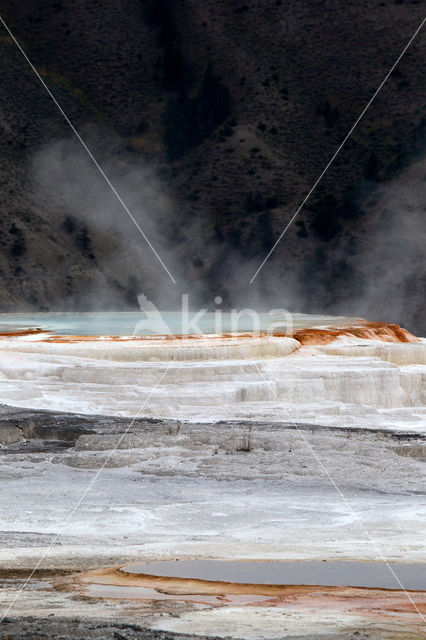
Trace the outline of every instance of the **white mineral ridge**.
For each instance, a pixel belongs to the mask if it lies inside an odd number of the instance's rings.
[[[339,339],[326,346],[303,347],[294,339],[278,337],[222,338],[215,336],[192,339],[105,340],[62,342],[43,341],[40,335],[31,339],[11,338],[0,341],[0,402],[21,407],[132,417],[138,415],[205,421],[225,419],[299,421],[342,426],[387,427],[420,431],[425,431],[426,342],[408,343],[389,343],[371,340]]]

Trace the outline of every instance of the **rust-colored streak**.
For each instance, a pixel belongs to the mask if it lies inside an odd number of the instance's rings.
[[[361,325],[351,325],[336,327],[297,329],[291,336],[300,342],[303,346],[317,346],[329,344],[340,337],[348,337],[371,340],[378,340],[391,343],[413,343],[421,340],[403,328],[396,324],[377,322],[366,322]],[[291,334],[276,334],[274,335],[289,336]]]
[[[411,602],[404,591],[373,588],[322,586],[286,585],[245,584],[170,577],[159,577],[150,575],[129,573],[119,567],[88,571],[75,577],[66,585],[62,584],[62,588],[72,588],[82,592],[91,585],[107,585],[115,587],[142,587],[153,589],[159,593],[180,599],[184,596],[189,602],[196,596],[198,603],[204,599],[207,605],[213,595],[219,598],[217,606],[225,606],[238,601],[238,596],[253,596],[253,600],[246,600],[246,605],[300,608],[337,610],[371,616],[400,616],[405,619],[408,614],[418,617],[418,612],[426,613],[426,591],[410,591]],[[267,596],[267,600],[261,600],[255,596]]]
[[[196,341],[207,340],[210,342],[220,341],[224,339],[237,340],[249,340],[253,339],[253,334],[247,333],[239,335],[227,333],[218,335],[214,334],[174,335],[150,335],[149,337],[143,336],[88,336],[70,335],[66,336],[56,335],[50,335],[42,339],[43,342],[65,343],[88,342],[98,341],[109,342],[143,342],[146,344],[164,344],[176,341],[180,342],[189,341]],[[267,337],[269,334],[263,334],[257,337]]]
[[[292,334],[275,332],[274,337],[293,337],[305,346],[317,346],[329,344],[340,337],[345,337],[381,341],[391,343],[412,343],[421,341],[417,337],[398,325],[390,323],[365,321],[365,323],[357,325],[344,325],[336,327],[316,328],[306,328],[298,329]],[[116,336],[109,336],[102,338],[98,336],[48,336],[42,341],[61,343],[68,343],[103,340],[110,342],[123,342],[136,341],[153,342],[159,340],[163,343],[187,341],[208,340],[213,343],[220,340],[227,339],[242,341],[253,338],[253,334],[247,333],[235,334],[228,333],[217,335],[153,335],[149,337],[139,336],[122,337]],[[266,337],[271,334],[265,333],[258,337]]]
[[[42,329],[37,328],[35,329],[28,329],[16,330],[6,331],[0,332],[0,337],[23,337],[43,333]]]

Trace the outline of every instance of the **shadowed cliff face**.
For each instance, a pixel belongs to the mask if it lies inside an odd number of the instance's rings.
[[[182,291],[191,291],[194,301],[210,302],[219,293],[226,304],[263,305],[273,304],[299,311],[355,314],[400,323],[417,333],[424,333],[422,236],[424,190],[422,153],[424,148],[423,75],[424,36],[420,34],[253,285],[247,284],[274,242],[421,21],[421,4],[389,1],[291,3],[279,0],[235,2],[230,0],[170,1],[43,2],[0,0],[0,11],[72,121],[75,123],[179,283],[175,288],[85,154],[4,29],[0,34],[0,61],[3,83],[0,99],[0,204],[1,208],[0,291],[2,309],[80,309],[136,306],[136,295],[141,289],[161,306],[173,306]]]

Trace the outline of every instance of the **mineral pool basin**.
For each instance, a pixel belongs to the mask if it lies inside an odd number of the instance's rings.
[[[139,311],[133,312],[84,312],[14,313],[0,314],[0,332],[19,331],[30,329],[39,329],[60,336],[118,336],[185,335],[197,333],[191,324],[198,312],[189,312],[186,320],[181,312],[169,311],[158,311],[146,313]],[[270,332],[275,329],[290,333],[295,329],[319,326],[338,326],[362,322],[361,318],[355,318],[292,313],[292,314],[261,312],[255,314],[259,324],[254,327],[253,314],[241,312],[237,319],[235,314],[224,312],[206,312],[196,321],[196,326],[202,334],[217,334],[255,332]]]
[[[198,559],[152,562],[127,565],[120,570],[124,573],[167,578],[174,578],[246,585],[288,585],[352,587],[420,591],[426,590],[426,565],[414,563],[396,563],[352,561],[229,561]]]

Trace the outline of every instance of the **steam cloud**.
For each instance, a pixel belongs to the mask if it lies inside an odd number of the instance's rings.
[[[143,291],[155,298],[160,305],[172,297],[177,298],[179,293],[150,248],[100,173],[86,153],[74,139],[64,139],[49,144],[33,158],[32,167],[33,184],[38,199],[46,201],[49,208],[58,210],[62,221],[68,216],[71,223],[76,222],[80,229],[86,228],[96,244],[98,265],[101,272],[107,274],[109,280],[115,279],[124,286],[132,279],[135,293],[133,303],[137,309],[137,292]],[[182,246],[170,240],[179,226],[178,216],[164,186],[153,170],[144,166],[136,166],[121,152],[116,149],[112,159],[99,162],[104,171],[142,229],[175,278],[182,284],[181,263]],[[109,288],[105,280],[100,277],[89,292],[78,292],[81,307],[81,296],[89,309],[94,310],[114,306],[114,291]],[[122,309],[123,299],[116,290],[115,309]]]
[[[157,307],[167,309],[180,305],[180,294],[189,292],[193,306],[208,304],[212,309],[215,294],[224,297],[224,306],[262,308],[279,307],[306,313],[333,313],[401,323],[411,330],[425,332],[422,287],[425,283],[424,252],[426,242],[424,195],[424,160],[418,160],[392,181],[375,187],[363,205],[363,217],[355,222],[356,242],[348,232],[335,242],[323,245],[320,253],[313,239],[303,260],[293,260],[288,250],[291,230],[253,284],[247,284],[263,257],[243,258],[226,240],[220,243],[201,229],[200,221],[184,221],[166,185],[153,168],[137,166],[117,147],[112,158],[101,163],[107,175],[178,282],[177,286],[173,285],[154,255],[94,165],[75,140],[65,139],[50,144],[36,155],[33,162],[33,175],[37,193],[64,214],[69,214],[96,234],[102,272],[119,278],[123,285],[132,278],[135,291],[134,305],[137,309],[136,293],[141,291],[154,300]],[[87,309],[103,309],[107,298],[110,309],[114,302],[114,293],[110,291],[104,297],[105,283],[100,277],[99,285],[85,296]],[[194,256],[194,251],[213,264],[202,283],[191,265],[190,255]],[[117,296],[115,308],[120,309],[123,301]]]

